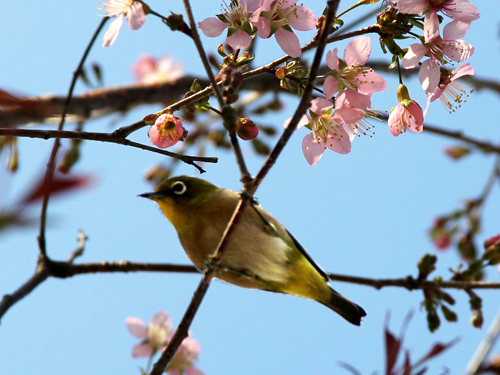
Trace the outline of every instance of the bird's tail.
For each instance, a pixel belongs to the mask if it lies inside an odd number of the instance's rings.
[[[340,315],[349,322],[355,325],[359,326],[361,323],[361,318],[367,315],[363,308],[345,298],[334,290],[329,288],[331,292],[328,300],[323,300],[319,302],[331,309]]]

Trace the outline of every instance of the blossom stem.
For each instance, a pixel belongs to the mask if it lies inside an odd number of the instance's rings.
[[[397,61],[398,75],[399,80],[399,84],[403,84],[402,76],[401,71],[400,61],[399,56],[396,56]]]

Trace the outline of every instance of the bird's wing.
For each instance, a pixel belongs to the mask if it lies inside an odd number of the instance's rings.
[[[289,235],[293,242],[296,247],[309,262],[318,272],[325,280],[325,281],[329,281],[329,279],[327,275],[314,261],[306,251],[301,245],[285,227],[285,229],[288,235]]]
[[[317,265],[311,257],[302,246],[294,237],[288,230],[278,223],[276,224],[280,225],[284,229],[292,241],[294,245],[299,251],[301,253],[326,281],[329,281],[327,274]],[[266,213],[261,211],[256,203],[252,202],[251,206],[260,217],[265,225],[270,227],[275,236],[280,237],[282,236],[280,234],[271,222],[267,219],[265,214],[270,215]]]

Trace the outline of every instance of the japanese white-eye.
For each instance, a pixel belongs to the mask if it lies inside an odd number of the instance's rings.
[[[343,297],[327,285],[328,278],[290,233],[281,224],[254,202],[246,207],[244,214],[231,236],[215,273],[217,278],[242,287],[258,289],[294,295],[317,301],[333,310],[352,324],[360,325],[361,318],[367,314],[361,307]],[[140,194],[140,196],[154,200],[168,219],[175,227],[182,245],[190,259],[198,269],[203,270],[213,254],[240,199],[240,195],[233,191],[220,188],[206,181],[192,177],[180,176],[165,180],[158,185],[153,193]]]

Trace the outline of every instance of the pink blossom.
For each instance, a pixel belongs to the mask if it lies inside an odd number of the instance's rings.
[[[438,85],[440,77],[440,66],[443,66],[450,61],[460,62],[470,57],[474,51],[474,47],[461,39],[471,25],[458,21],[452,21],[444,27],[442,40],[439,36],[435,37],[427,43],[423,44],[411,44],[403,59],[402,64],[405,69],[410,69],[416,67],[420,61],[425,55],[429,55],[429,59],[423,62],[419,71],[419,78],[423,89],[428,93],[433,90]]]
[[[173,83],[183,76],[183,64],[179,62],[175,63],[169,55],[164,56],[159,60],[152,56],[147,54],[144,54],[139,57],[134,65],[133,65],[131,70],[137,81],[147,84],[160,83]]]
[[[251,43],[254,32],[253,24],[250,21],[252,14],[259,6],[259,0],[239,0],[237,1],[231,1],[229,7],[226,6],[225,12],[215,17],[210,17],[198,23],[198,27],[202,30],[205,35],[209,37],[216,37],[222,34],[222,33],[228,27],[228,35],[226,41],[228,45],[235,50],[244,49],[248,47]]]
[[[315,165],[322,157],[325,149],[328,148],[333,151],[342,154],[348,154],[351,150],[351,139],[341,123],[340,117],[330,115],[333,104],[328,100],[317,98],[311,102],[310,114],[305,114],[299,122],[297,128],[305,126],[313,130],[305,136],[302,143],[303,154],[310,165]],[[284,125],[286,127],[291,119],[288,119]]]
[[[388,121],[389,128],[392,134],[397,137],[400,134],[408,129],[416,133],[422,132],[423,128],[423,122],[424,116],[421,107],[414,101],[412,100],[408,103],[401,102],[395,107],[391,111]]]
[[[391,111],[388,120],[388,125],[391,132],[396,137],[407,129],[417,133],[422,132],[423,128],[423,122],[424,116],[421,108],[416,102],[412,100],[405,85],[400,84],[397,90],[398,104]]]
[[[166,370],[170,375],[205,375],[202,371],[197,368],[193,366],[194,361],[198,358],[201,348],[198,342],[190,337],[186,337],[183,341],[175,354]]]
[[[399,12],[406,14],[426,14],[441,11],[450,18],[468,23],[470,23],[480,17],[480,13],[474,5],[467,0],[394,0],[389,2],[397,8]]]
[[[369,95],[361,94],[351,90],[343,90],[337,97],[335,101],[335,114],[344,124],[344,130],[348,133],[351,143],[358,131],[364,135],[372,133],[371,128],[373,127],[365,120],[369,116],[368,112],[371,102]]]
[[[284,52],[294,58],[301,57],[301,52],[300,43],[297,36],[293,32],[291,28],[301,31],[305,31],[313,29],[316,25],[317,21],[313,12],[309,9],[301,5],[296,5],[297,0],[262,0],[261,4],[257,10],[253,13],[251,21],[258,29],[258,36],[264,39],[268,38],[274,33],[276,40]]]
[[[134,317],[130,317],[126,319],[126,324],[128,329],[133,336],[142,340],[140,344],[135,345],[132,350],[132,355],[134,358],[141,357],[148,357],[154,355],[159,350],[164,350],[168,342],[169,336],[169,330],[172,324],[170,319],[164,311],[160,311],[155,314],[151,320],[149,328],[145,324],[141,319]]]
[[[439,98],[444,107],[451,113],[461,106],[462,102],[466,101],[463,97],[473,92],[467,85],[459,82],[454,82],[459,78],[466,75],[475,75],[474,68],[470,67],[470,63],[465,63],[454,70],[443,73],[440,77],[440,82],[434,90],[428,94],[427,104],[424,115],[426,114],[430,104],[432,102]]]
[[[182,121],[171,114],[161,114],[156,120],[154,125],[150,129],[148,133],[151,143],[161,148],[166,148],[171,146],[175,144],[183,137],[185,130],[182,124]]]
[[[117,17],[110,25],[103,38],[103,47],[111,46],[115,41],[124,22],[124,16],[128,19],[130,29],[135,30],[139,29],[145,23],[145,15],[142,3],[132,0],[108,0],[108,3],[102,3],[107,16],[111,18]]]
[[[367,62],[371,52],[371,42],[369,37],[364,36],[354,39],[349,42],[344,51],[344,58],[345,62],[340,60],[337,56],[338,52],[337,47],[327,53],[326,59],[328,67],[333,71],[328,73],[323,86],[324,92],[327,98],[333,97],[335,93],[346,88],[362,94],[369,94],[384,90],[387,86],[386,81],[372,69],[363,65]]]

